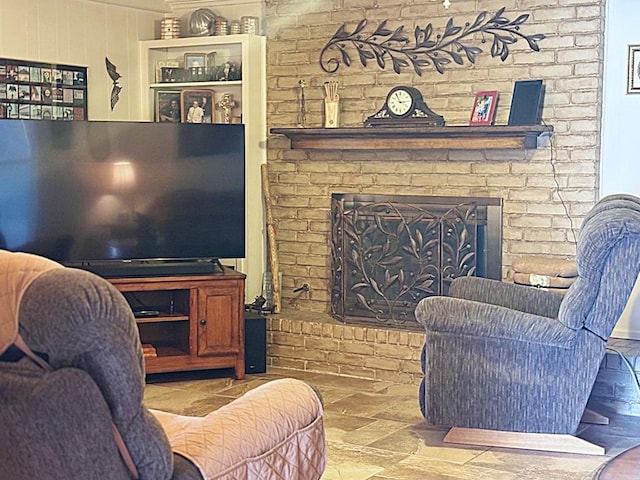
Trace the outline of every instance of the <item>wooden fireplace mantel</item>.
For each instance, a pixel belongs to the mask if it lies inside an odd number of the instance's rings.
[[[271,128],[269,132],[286,136],[291,140],[291,149],[342,150],[402,150],[441,149],[473,150],[482,149],[537,149],[539,138],[552,135],[553,126],[532,125],[530,126],[455,126],[433,127],[356,127],[334,128]]]

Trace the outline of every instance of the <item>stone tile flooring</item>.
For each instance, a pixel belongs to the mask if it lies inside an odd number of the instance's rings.
[[[144,399],[148,407],[185,415],[203,415],[229,402],[262,383],[282,377],[294,377],[313,383],[323,393],[325,408],[325,425],[328,449],[328,461],[323,480],[582,480],[592,479],[606,461],[630,447],[640,444],[640,418],[613,414],[608,426],[584,425],[578,436],[607,448],[605,457],[443,444],[446,428],[426,426],[419,411],[417,400],[417,387],[389,382],[276,368],[272,367],[267,374],[248,375],[242,382],[221,376],[229,372],[208,372],[149,376]]]

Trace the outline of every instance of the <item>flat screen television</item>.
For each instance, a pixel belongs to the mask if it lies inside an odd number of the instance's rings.
[[[185,124],[102,121],[80,121],[0,120],[0,248],[38,254],[66,265],[89,269],[106,276],[148,275],[154,271],[164,274],[179,273],[180,265],[204,265],[222,258],[241,258],[245,256],[245,171],[244,126],[240,124]]]

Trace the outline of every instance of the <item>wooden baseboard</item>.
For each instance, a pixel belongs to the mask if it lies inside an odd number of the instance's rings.
[[[591,455],[605,455],[605,448],[588,442],[572,435],[511,432],[490,430],[453,427],[444,438],[444,443],[452,443],[485,446],[545,451]]]

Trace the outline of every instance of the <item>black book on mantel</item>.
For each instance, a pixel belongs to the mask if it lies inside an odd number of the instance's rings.
[[[526,81],[516,81],[515,83],[508,121],[508,125],[536,125],[540,124],[540,116],[543,94],[543,85],[542,80],[528,80]]]

